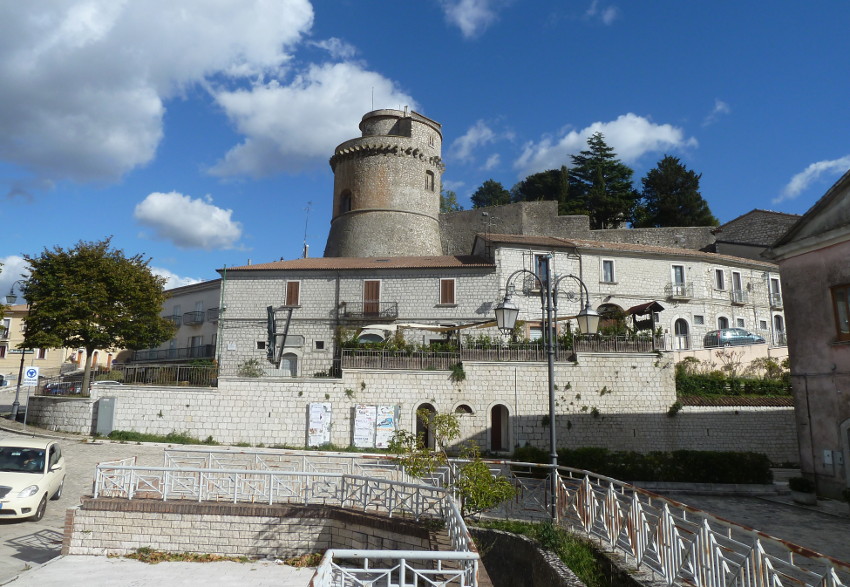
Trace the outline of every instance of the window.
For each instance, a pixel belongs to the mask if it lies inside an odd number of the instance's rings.
[[[300,281],[287,281],[286,283],[285,306],[300,306]]]
[[[339,214],[343,214],[351,211],[352,207],[352,201],[351,192],[345,189],[340,196]]]
[[[440,305],[455,305],[455,279],[440,279]]]
[[[9,337],[10,330],[11,324],[11,319],[7,318],[0,321],[0,339],[7,338]]]
[[[831,288],[833,302],[834,316],[837,334],[837,340],[842,341],[846,341],[850,340],[850,285],[844,285]]]
[[[605,283],[615,283],[614,260],[602,260],[602,281]]]
[[[549,267],[550,259],[549,254],[535,254],[533,260],[533,272],[539,280],[539,284],[536,279],[531,289],[539,291],[542,283],[545,288],[547,270],[547,266],[551,272],[551,267]]]
[[[528,337],[530,342],[542,341],[543,337],[543,330],[542,325],[533,325],[529,327],[529,335]]]
[[[672,277],[674,285],[685,285],[685,270],[684,266],[680,265],[672,265]]]
[[[763,320],[760,320],[759,323],[759,329],[762,330],[767,330],[768,326],[768,325],[767,321]]]
[[[715,269],[715,289],[720,290],[725,290],[725,272],[721,269]]]
[[[264,341],[257,341],[256,344],[257,350],[265,350],[266,346],[266,342]]]
[[[729,327],[729,323],[728,318],[722,316],[717,318],[718,329],[724,329]]]
[[[736,318],[736,326],[739,328],[745,328],[746,324],[745,323],[745,319],[741,318]]]
[[[321,340],[318,340],[314,341],[314,346],[315,350],[324,350],[325,348],[325,341]]]
[[[435,177],[433,171],[426,171],[425,186],[427,191],[435,191]]]
[[[1,346],[0,347],[0,359],[5,358],[6,356],[7,350],[7,346],[3,345]]]
[[[381,282],[378,280],[364,280],[363,293],[363,309],[364,315],[376,315],[380,313],[380,288]]]
[[[38,348],[40,349],[37,349],[37,353],[36,358],[39,359],[46,359],[47,355],[47,349],[42,348]],[[96,362],[93,362],[93,365],[96,365]]]
[[[695,315],[694,314],[693,319],[695,325],[704,325],[704,316],[702,315]]]
[[[180,317],[181,315],[181,306],[176,304],[173,308],[172,312],[172,316],[175,317]]]

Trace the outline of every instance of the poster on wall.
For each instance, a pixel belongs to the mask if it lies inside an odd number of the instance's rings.
[[[392,437],[396,430],[397,414],[397,406],[377,406],[376,428],[375,435],[375,446],[378,448],[387,448]]]
[[[311,403],[308,407],[308,427],[307,442],[308,446],[320,446],[331,442],[331,403]]]
[[[359,448],[387,448],[396,428],[398,406],[379,406],[357,405],[355,408],[353,445]]]
[[[371,448],[375,446],[375,432],[376,406],[358,405],[355,408],[354,435],[353,442],[355,447],[362,448]]]

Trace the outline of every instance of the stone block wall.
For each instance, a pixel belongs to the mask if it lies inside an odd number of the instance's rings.
[[[423,524],[379,515],[322,506],[308,506],[166,502],[151,500],[85,499],[80,506],[67,510],[65,534],[61,553],[75,555],[127,555],[141,547],[170,552],[189,552],[235,556],[284,558],[336,548],[391,550],[431,550],[436,548],[428,530]]]

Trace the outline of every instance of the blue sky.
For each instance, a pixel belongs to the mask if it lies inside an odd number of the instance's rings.
[[[322,255],[329,225],[333,180],[328,161],[336,144],[359,135],[358,120],[371,109],[410,107],[443,124],[444,183],[468,209],[470,195],[483,181],[493,178],[509,188],[527,174],[567,164],[594,131],[601,131],[622,160],[635,170],[635,183],[666,154],[677,155],[688,168],[702,174],[701,192],[722,223],[755,208],[802,214],[850,167],[850,76],[850,4],[842,2],[689,2],[430,0],[414,2],[270,0],[55,0],[0,4],[0,168],[0,258],[0,296],[24,269],[21,255],[113,235],[113,246],[151,258],[151,266],[174,286],[217,277],[216,268],[299,257],[306,236],[313,257]]]

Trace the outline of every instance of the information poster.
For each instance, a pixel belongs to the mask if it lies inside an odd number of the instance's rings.
[[[358,405],[355,408],[354,437],[353,442],[355,447],[362,448],[371,448],[375,446],[375,436],[376,406]]]
[[[331,403],[310,403],[308,409],[308,446],[319,446],[331,443]]]
[[[392,437],[396,430],[396,425],[397,419],[395,406],[377,406],[376,430],[375,437],[375,446],[378,448],[387,448]]]
[[[359,448],[387,448],[396,429],[397,415],[397,406],[378,406],[358,405],[355,407],[354,436],[353,441],[355,446]]]

